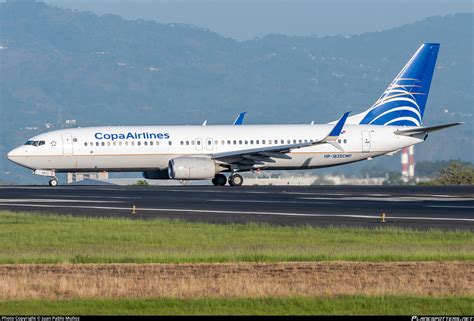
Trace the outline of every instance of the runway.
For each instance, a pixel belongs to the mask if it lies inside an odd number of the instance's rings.
[[[166,218],[215,223],[237,223],[256,222],[280,225],[347,226],[376,227],[386,226],[425,229],[429,228],[474,230],[474,188],[470,186],[451,187],[385,186],[252,186],[245,187],[181,186],[140,187],[130,186],[60,186],[53,188],[42,186],[0,186],[0,210],[31,211],[98,217],[121,217],[145,219]],[[385,222],[381,222],[385,212]],[[132,213],[134,205],[136,214]]]

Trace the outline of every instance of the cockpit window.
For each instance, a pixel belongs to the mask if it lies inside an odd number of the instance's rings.
[[[36,147],[41,146],[45,144],[45,142],[46,141],[42,140],[37,141],[29,140],[24,144],[27,145],[31,145]]]

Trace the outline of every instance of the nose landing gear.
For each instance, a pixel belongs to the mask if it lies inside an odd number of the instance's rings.
[[[49,180],[49,186],[54,187],[56,187],[58,184],[58,180],[55,178],[53,178]]]
[[[56,187],[58,184],[58,179],[57,179],[55,174],[56,174],[55,170],[47,170],[37,169],[33,171],[34,176],[35,175],[44,176],[52,177],[51,178],[49,181],[49,186],[54,187]]]

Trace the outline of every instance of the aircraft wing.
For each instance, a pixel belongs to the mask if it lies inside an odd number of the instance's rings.
[[[407,129],[403,129],[395,131],[394,133],[398,135],[409,136],[417,135],[422,134],[428,134],[428,133],[436,131],[458,125],[463,124],[463,122],[455,122],[457,123],[453,123],[442,125],[427,127],[419,127]]]
[[[292,150],[312,146],[323,144],[330,144],[343,151],[342,147],[336,142],[341,132],[345,122],[350,112],[346,112],[339,120],[326,137],[320,140],[292,144],[278,145],[256,148],[246,149],[212,154],[211,158],[228,163],[237,163],[243,165],[248,165],[263,164],[266,162],[276,162],[271,158],[291,159],[291,156],[286,154]]]

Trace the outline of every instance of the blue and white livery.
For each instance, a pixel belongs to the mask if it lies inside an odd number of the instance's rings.
[[[126,126],[62,129],[38,135],[8,153],[7,157],[13,162],[33,170],[33,174],[51,177],[50,186],[57,186],[56,172],[129,171],[142,172],[146,179],[175,179],[180,180],[211,179],[214,185],[221,186],[228,182],[233,186],[242,185],[243,179],[239,172],[258,170],[283,170],[320,168],[350,163],[396,152],[401,149],[424,141],[430,132],[461,124],[455,123],[425,128],[422,122],[440,44],[426,43],[421,46],[372,107],[362,113],[349,117],[349,112],[344,113],[338,121],[329,124],[273,125],[249,125],[241,126],[245,113],[241,113],[233,125],[179,126]]]

